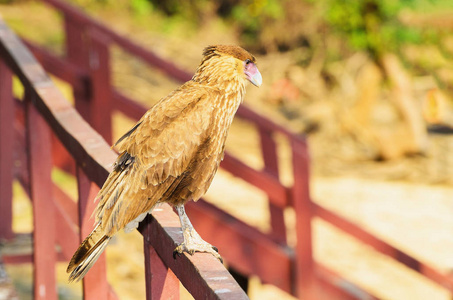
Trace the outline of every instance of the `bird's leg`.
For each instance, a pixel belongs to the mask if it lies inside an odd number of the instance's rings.
[[[218,249],[205,241],[201,238],[192,225],[188,217],[185,212],[184,205],[176,205],[176,210],[180,219],[184,241],[179,245],[175,249],[173,253],[174,258],[177,254],[179,255],[185,252],[189,253],[191,255],[196,252],[203,252],[210,253],[222,262],[224,262],[218,252]]]

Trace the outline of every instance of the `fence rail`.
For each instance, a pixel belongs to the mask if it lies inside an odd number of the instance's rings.
[[[24,99],[16,108],[24,108],[26,145],[22,150],[27,149],[29,194],[32,201],[34,213],[33,251],[35,299],[57,299],[55,287],[55,272],[49,272],[54,268],[59,256],[55,249],[57,243],[61,248],[61,255],[64,260],[68,260],[77,246],[77,240],[91,230],[92,223],[89,219],[93,206],[93,199],[98,186],[102,185],[116,156],[101,136],[92,129],[61,94],[38,63],[23,44],[4,23],[0,20],[0,73],[3,79],[0,83],[1,99],[1,111],[13,117],[0,120],[3,129],[7,119],[12,127],[14,123],[15,107],[12,95],[11,75],[17,75],[25,88]],[[165,300],[167,295],[179,295],[179,280],[196,299],[249,299],[229,273],[217,259],[208,255],[183,256],[174,261],[172,251],[182,239],[178,218],[168,205],[163,205],[143,222],[140,229],[144,237],[145,256],[146,260],[147,290],[148,300],[158,296]],[[55,134],[59,139],[76,163],[79,194],[78,221],[74,202],[66,198],[63,192],[53,185],[50,176],[52,166],[51,143],[51,134]],[[105,275],[105,263],[100,259],[84,279],[84,299],[116,299],[116,295],[108,285]],[[8,161],[13,161],[13,151],[21,151],[10,146],[8,149],[2,148],[1,157],[2,170]],[[9,184],[2,175],[1,181],[11,196],[12,171],[8,176]],[[80,224],[80,234],[73,229],[75,224]],[[11,237],[11,226],[9,232],[1,237]],[[2,220],[2,229],[7,228]],[[2,196],[2,204],[7,203]],[[15,137],[8,137],[11,142]],[[96,276],[95,280],[89,280]]]
[[[0,55],[25,84],[27,102],[15,105],[2,99],[12,99],[10,70],[0,63],[0,156],[2,167],[0,171],[0,188],[2,192],[0,204],[0,237],[11,237],[11,196],[10,185],[13,175],[8,171],[15,168],[9,157],[10,153],[21,147],[13,146],[17,139],[24,145],[31,142],[25,133],[36,128],[25,127],[30,116],[22,117],[25,130],[21,132],[11,125],[15,116],[9,112],[16,107],[26,106],[31,113],[35,107],[59,138],[64,147],[53,142],[53,159],[59,165],[72,169],[65,151],[78,163],[74,171],[79,183],[79,212],[75,214],[76,207],[65,200],[64,192],[53,186],[49,186],[56,201],[54,216],[58,223],[67,224],[56,229],[57,243],[75,243],[80,237],[78,232],[71,232],[70,224],[76,220],[82,224],[82,234],[92,226],[83,218],[92,208],[92,200],[97,189],[93,182],[101,186],[108,173],[108,166],[114,159],[115,155],[101,138],[83,121],[82,117],[109,142],[111,142],[111,114],[117,109],[136,120],[146,111],[145,107],[117,91],[110,82],[110,46],[115,45],[179,81],[190,79],[189,74],[151,52],[119,35],[61,0],[41,0],[63,14],[66,39],[66,53],[64,57],[58,57],[31,43],[26,43],[47,71],[70,84],[74,90],[75,105],[81,117],[62,98],[48,80],[30,57],[21,57],[26,50],[14,48],[2,29]],[[204,200],[187,204],[187,211],[199,233],[207,240],[219,247],[228,264],[244,276],[257,275],[263,282],[271,284],[302,299],[376,299],[370,295],[313,259],[311,220],[315,217],[319,217],[364,243],[446,288],[453,294],[453,279],[371,234],[344,218],[311,201],[309,191],[309,154],[304,137],[295,135],[286,129],[257,114],[245,106],[240,106],[237,116],[251,122],[259,133],[262,157],[265,165],[262,170],[253,169],[227,153],[221,167],[265,192],[269,200],[269,210],[271,218],[271,231],[264,234]],[[205,289],[210,290],[210,297],[229,297],[235,300],[245,296],[219,263],[204,255],[201,261],[197,255],[183,258],[180,266],[160,248],[171,249],[181,237],[177,232],[176,218],[166,206],[155,212],[140,228],[145,240],[145,259],[148,300],[155,293],[173,293],[177,276],[195,297],[203,299]],[[274,137],[276,133],[283,136],[290,142],[294,183],[290,186],[283,185],[279,178],[277,147]],[[287,244],[283,210],[289,207],[295,211],[297,245],[291,249]],[[26,185],[33,186],[34,177],[20,169],[15,174]],[[16,151],[15,155],[33,170],[33,155]],[[98,299],[90,294],[94,288],[86,284],[86,299]],[[65,247],[55,257],[68,259]],[[113,297],[105,281],[103,294]],[[89,273],[105,274],[101,262],[100,269]],[[225,286],[232,284],[231,288],[219,288],[219,284]],[[228,290],[232,294],[215,292]],[[156,239],[165,241],[161,246]],[[192,275],[202,281],[194,281]],[[28,191],[33,196],[33,188]]]

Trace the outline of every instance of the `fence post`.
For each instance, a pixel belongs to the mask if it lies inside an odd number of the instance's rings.
[[[13,164],[14,128],[13,127],[15,112],[12,91],[12,74],[7,65],[0,59],[0,192],[0,240],[6,240],[11,239],[15,236],[12,230],[12,200]]]
[[[271,131],[265,129],[261,127],[259,129],[261,144],[262,154],[264,162],[264,167],[266,171],[274,176],[274,177],[279,178],[279,172],[277,151],[276,144],[271,135]],[[284,220],[284,213],[282,209],[274,204],[270,198],[269,200],[269,205],[271,224],[271,235],[273,239],[277,242],[282,244],[286,244],[286,228]]]
[[[83,82],[74,88],[75,105],[80,114],[85,118],[96,131],[100,133],[110,145],[112,141],[112,135],[111,116],[113,104],[112,90],[110,84],[110,66],[109,39],[99,31],[90,28],[73,19],[69,15],[65,14],[66,54],[69,61],[89,71],[90,77],[89,82]]]
[[[91,182],[81,168],[77,167],[78,199],[78,206],[80,234],[80,243],[84,240],[88,234],[90,234],[94,227],[94,218],[91,218],[92,212],[94,211],[96,204],[94,201],[99,189],[95,184]],[[109,299],[109,287],[106,276],[106,263],[105,254],[104,252],[83,279],[83,288],[84,300]]]
[[[296,295],[301,299],[317,299],[315,292],[315,280],[312,241],[312,232],[311,223],[313,215],[311,201],[309,191],[309,156],[307,146],[305,141],[298,138],[291,140],[292,152],[292,160],[294,177],[294,181],[292,197],[296,218],[297,245],[296,248],[295,281]]]
[[[57,300],[55,268],[56,260],[55,235],[55,208],[52,196],[52,189],[51,172],[52,164],[50,147],[51,143],[51,136],[49,127],[33,104],[35,95],[28,86],[25,90],[26,114],[26,127],[29,171],[30,177],[30,193],[32,201],[34,221],[33,244],[34,249],[33,253],[34,267],[34,299],[41,300]]]
[[[89,70],[89,64],[87,40],[85,32],[85,26],[71,17],[70,14],[64,13],[65,42],[66,56],[68,61],[86,70]],[[89,114],[90,92],[89,81],[83,82],[73,87],[73,94],[76,108],[82,117],[89,122]]]
[[[100,32],[95,30],[91,30],[88,32],[89,42],[89,64],[91,75],[91,86],[90,123],[95,130],[101,134],[106,141],[110,144],[112,143],[112,118],[113,96],[110,78],[110,55],[109,46],[110,42],[108,38]]]
[[[165,266],[155,250],[150,243],[151,227],[148,222],[143,232],[144,240],[145,269],[146,291],[146,300],[152,300],[161,299],[163,300],[170,299],[168,300],[179,299],[179,280],[169,268]],[[147,216],[148,220],[152,218],[151,216]]]

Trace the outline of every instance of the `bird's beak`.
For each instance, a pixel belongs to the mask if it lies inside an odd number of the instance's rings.
[[[250,63],[245,66],[245,74],[248,80],[254,85],[258,87],[260,87],[262,83],[262,77],[258,69],[254,63]]]

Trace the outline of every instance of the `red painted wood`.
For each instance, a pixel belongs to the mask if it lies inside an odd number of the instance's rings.
[[[220,166],[234,175],[239,177],[266,192],[273,204],[275,206],[283,208],[288,205],[288,199],[289,190],[278,181],[278,170],[270,173],[270,169],[265,171],[258,171],[248,166],[236,158],[225,152],[225,156]],[[147,111],[147,108],[118,92],[114,92],[114,97],[116,105],[121,111],[131,118],[138,119]],[[267,158],[263,158],[268,162],[269,168],[276,169],[277,161],[273,162],[274,166],[271,166],[272,154],[275,158],[276,155],[266,151]],[[282,220],[280,215],[280,221],[276,221],[281,225]]]
[[[24,254],[12,255],[4,254],[3,253],[2,258],[5,264],[18,264],[29,263],[33,263],[33,254]]]
[[[145,270],[146,290],[146,299],[150,300],[159,299],[166,300],[179,299],[180,291],[179,281],[172,271],[167,267],[164,264],[154,249],[149,243],[148,235],[149,227],[146,227],[143,233],[144,241]]]
[[[90,171],[85,174],[98,185],[102,185],[108,174],[111,169],[111,163],[116,159],[116,155],[99,135],[87,124],[62,95],[60,91],[56,88],[45,72],[22,43],[4,23],[0,23],[0,56],[8,58],[7,62],[9,66],[20,79],[35,90],[37,94],[35,105],[46,120],[50,125],[57,136],[77,162],[82,169]]]
[[[110,82],[109,49],[109,38],[97,30],[89,29],[76,21],[73,15],[65,15],[66,45],[67,57],[72,64],[78,66],[83,70],[88,70],[91,79],[89,86],[81,84],[73,88],[76,107],[80,113],[106,140],[110,145],[112,142],[111,118],[112,112],[112,94]]]
[[[57,134],[70,149],[71,154],[76,156],[80,165],[97,184],[101,184],[107,173],[106,169],[101,167],[105,161],[101,157],[114,157],[107,151],[102,151],[103,146],[97,147],[93,144],[86,143],[89,139],[82,138],[87,132],[84,125],[80,127],[77,116],[70,113],[62,112],[67,108],[59,102],[60,96],[56,96],[56,92],[42,87],[48,84],[44,76],[39,75],[16,63],[9,61],[8,63],[19,72],[19,76],[23,79],[29,77],[35,79],[34,83],[39,83],[38,93],[42,96],[51,94],[52,101],[37,100],[38,108],[55,128]],[[76,33],[74,38],[69,38],[68,44],[73,45],[68,47],[69,57],[80,57],[80,64],[66,64],[61,61],[53,64],[49,57],[42,58],[49,67],[55,69],[58,65],[66,71],[54,71],[69,81],[85,81],[91,78],[75,79],[87,72],[82,68],[87,68],[88,54],[85,49],[86,34],[85,27],[89,22],[94,23],[93,27],[102,34],[108,35],[110,39],[118,45],[127,49],[132,53],[141,56],[152,65],[157,66],[182,81],[189,79],[190,75],[172,67],[149,51],[133,44],[109,30],[99,23],[94,22],[60,0],[47,0],[66,12],[66,18],[72,25],[65,25],[69,32]],[[303,171],[296,183],[290,194],[287,188],[282,187],[278,181],[278,177],[267,168],[263,173],[244,166],[233,158],[227,157],[224,167],[262,189],[272,198],[279,198],[271,202],[276,202],[277,210],[291,202],[287,199],[289,194],[296,210],[298,228],[302,228],[302,232],[298,232],[298,240],[304,240],[311,235],[309,218],[315,213],[309,209],[304,213],[304,208],[309,201],[308,192],[308,169]],[[245,106],[241,106],[238,112],[238,116],[251,120],[263,131],[277,131],[289,137],[294,145],[298,143],[305,143],[304,138],[299,136],[255,113]],[[398,250],[390,254],[393,257],[437,282],[441,282],[445,286],[452,286],[447,277],[430,267]],[[305,257],[298,258],[298,269],[296,282],[303,288],[302,280],[310,288],[315,280],[311,276],[305,277],[313,268],[310,242],[301,249],[300,242],[296,253],[305,253]],[[116,99],[115,106],[127,109],[128,114],[138,119],[142,114],[140,105],[132,105],[123,101],[125,97],[118,97],[117,91],[112,93]],[[308,161],[302,162],[309,156],[295,154],[293,158],[294,169],[307,167]],[[85,83],[79,83],[79,93],[88,107],[90,97],[88,87]],[[263,150],[264,159],[269,156],[269,164],[274,164],[272,147],[268,150]],[[50,103],[57,104],[58,110],[48,109]],[[308,271],[302,270],[304,260],[308,262]],[[11,56],[23,57],[23,53],[13,54],[9,48]],[[333,221],[334,225],[343,226],[341,221]],[[77,71],[77,75],[71,75],[70,68]],[[299,152],[303,153],[307,150],[295,149],[294,153]],[[8,52],[4,46],[1,53]],[[353,233],[360,237],[361,233]],[[328,215],[328,213],[323,213],[318,210],[321,214]],[[305,291],[307,295],[313,298],[309,293]],[[297,166],[296,162],[302,157]],[[62,127],[61,122],[67,124]]]
[[[19,264],[30,263],[34,263],[34,261],[33,254],[4,254],[3,253],[2,258],[5,264]],[[65,262],[67,261],[63,256],[60,252],[56,253],[57,257],[57,260],[61,262],[61,261]]]
[[[248,276],[253,275],[258,275],[264,283],[272,284],[287,292],[291,292],[291,285],[292,281],[291,276],[293,252],[288,248],[275,243],[265,234],[239,220],[209,203],[199,199],[196,203],[191,201],[186,204],[186,211],[194,227],[205,240],[219,248],[220,255],[232,266],[238,271]]]
[[[55,200],[54,200],[57,206],[61,207],[62,214],[63,212],[67,220],[68,218],[68,222],[73,224],[77,224],[78,222],[78,217],[77,204],[69,195],[58,186],[55,183],[53,186],[53,193]]]
[[[235,300],[248,299],[247,296],[225,268],[214,256],[204,253],[196,253],[192,256],[186,253],[175,259],[173,257],[173,250],[182,240],[182,235],[178,217],[169,205],[163,204],[154,210],[153,214],[154,218],[149,215],[141,224],[139,229],[142,234],[147,226],[151,228],[148,235],[150,244],[152,245],[165,265],[171,269],[185,287],[195,299],[223,299]]]
[[[118,298],[116,294],[111,286],[109,286],[109,298],[107,299],[112,300],[118,300]]]
[[[317,283],[318,283],[317,290],[318,294],[316,299],[323,300],[352,300],[356,299],[367,300],[378,300],[374,296],[370,295],[370,293],[358,287],[352,283],[343,278],[336,273],[328,269],[321,265],[317,265],[315,271],[318,280]]]
[[[251,109],[244,104],[242,104],[239,108],[237,112],[237,116],[253,122],[256,126],[265,130],[271,131],[275,131],[284,135],[292,140],[296,140],[300,142],[304,142],[306,138],[302,135],[298,135],[292,132],[284,127],[261,115]]]
[[[74,161],[66,149],[55,135],[53,135],[52,138],[52,150],[54,154],[53,157],[53,162],[54,166],[59,168],[59,169],[73,175],[75,174],[75,165]]]
[[[116,156],[101,137],[90,128],[86,123],[64,99],[45,73],[22,44],[0,20],[0,55],[7,58],[8,64],[26,86],[32,89],[34,93],[33,103],[37,110],[48,123],[78,164],[79,169],[78,173],[80,197],[80,217],[86,225],[88,217],[87,212],[92,210],[92,200],[96,192],[90,182],[94,181],[97,185],[101,185],[106,177]],[[198,299],[247,299],[247,297],[222,265],[213,257],[209,255],[195,255],[189,258],[185,256],[177,260],[172,258],[172,250],[181,239],[178,219],[168,206],[165,206],[165,215],[158,214],[158,221],[151,223],[151,240],[165,265],[170,267],[192,294]],[[91,291],[103,286],[102,279],[100,283],[98,278],[94,278],[85,284],[85,298],[91,297]],[[103,291],[107,290],[106,295],[96,299],[116,299],[110,288],[103,288]],[[97,264],[102,268],[102,263],[98,261],[94,268],[89,272],[86,278],[91,274],[96,274],[95,268]],[[87,234],[90,229],[82,227],[81,234]],[[176,231],[168,225],[178,223]],[[87,284],[94,284],[89,289]],[[33,66],[32,71],[29,66]]]
[[[56,241],[61,248],[62,254],[65,261],[69,261],[74,253],[74,249],[77,249],[78,245],[79,245],[78,240],[79,236],[75,229],[74,224],[69,222],[60,206],[57,205],[56,210],[56,222],[58,225],[56,228]]]
[[[89,67],[89,49],[85,29],[86,26],[76,22],[72,16],[64,13],[65,43],[66,57],[70,64],[77,66],[88,73]],[[73,87],[73,94],[75,102],[75,107],[80,114],[86,121],[90,122],[90,104],[91,96],[89,86],[86,84],[80,84]]]
[[[26,142],[25,125],[25,106],[23,102],[16,99],[14,100],[15,108],[14,133],[14,147],[13,157],[14,161],[13,174],[14,178],[18,180],[25,192],[30,196],[30,190],[28,168],[28,163]]]
[[[133,119],[138,120],[141,118],[148,109],[148,108],[144,106],[144,105],[133,100],[124,95],[118,91],[113,91],[113,95],[116,109],[120,111],[126,115],[127,116]]]
[[[94,218],[90,218],[96,206],[94,200],[99,190],[99,189],[96,185],[92,183],[79,167],[77,170],[77,176],[79,199],[78,205],[79,211],[79,224],[81,224],[79,239],[79,244],[90,234],[94,227]],[[104,252],[83,279],[83,287],[84,299],[87,300],[108,299],[109,295],[109,288],[106,276],[106,265],[105,254]]]
[[[261,148],[264,164],[264,170],[269,173],[273,175],[277,180],[279,177],[279,172],[277,152],[277,147],[275,142],[272,136],[272,132],[259,127],[260,140]],[[271,224],[271,237],[276,241],[283,244],[286,244],[286,227],[284,217],[284,210],[273,203],[279,202],[278,199],[269,199],[270,220]]]
[[[79,66],[74,64],[67,60],[59,57],[49,52],[43,48],[30,41],[22,40],[30,50],[43,67],[50,73],[51,73],[60,79],[67,82],[73,87],[80,88],[84,88],[84,86],[88,80],[89,73]]]
[[[12,239],[14,235],[12,228],[12,202],[13,196],[12,192],[13,174],[14,162],[13,158],[14,134],[14,130],[13,126],[14,122],[15,110],[14,101],[12,93],[12,73],[3,61],[0,59],[0,192],[0,240],[5,240]]]
[[[296,293],[299,298],[310,300],[311,299],[317,299],[316,288],[316,283],[314,275],[314,267],[312,241],[312,232],[311,223],[313,214],[309,191],[309,171],[308,166],[309,156],[306,144],[293,139],[291,144],[292,150],[292,159],[294,182],[293,188],[292,201],[296,216],[296,233],[297,239],[296,254],[295,283]]]
[[[256,170],[248,166],[242,162],[238,159],[232,156],[225,152],[225,156],[220,166],[225,170],[240,178],[244,180],[265,192],[269,197],[269,198],[276,206],[281,207],[286,207],[288,203],[288,192],[287,188],[282,185],[275,177],[266,172]]]
[[[54,183],[53,188],[54,201],[56,210],[56,221],[58,225],[56,228],[56,239],[58,244],[59,244],[66,261],[70,260],[73,254],[75,249],[79,246],[79,234],[74,226],[78,223],[78,216],[77,205],[58,187]]]
[[[25,120],[18,120],[18,117],[23,114],[25,119],[25,105],[17,106],[16,104],[16,114],[14,124],[14,154],[13,152],[14,162],[13,175],[16,180],[18,180],[25,192],[30,198],[30,193],[28,167],[27,146],[25,124]]]
[[[31,179],[31,196],[33,207],[34,227],[33,238],[34,284],[34,299],[50,300],[57,299],[55,271],[56,258],[55,247],[55,210],[52,198],[51,163],[50,143],[51,141],[49,128],[33,104],[36,95],[30,90],[26,90],[27,122],[27,137],[29,164],[29,171]]]
[[[110,40],[100,32],[95,30],[90,30],[88,33],[90,50],[89,51],[89,65],[91,73],[91,95],[89,113],[89,122],[94,129],[104,137],[108,144],[112,144],[112,110],[113,100],[112,89],[110,81],[110,55],[109,48]]]
[[[315,203],[312,203],[313,209],[316,215],[328,222],[335,225],[338,228],[351,235],[362,242],[369,245],[379,252],[395,259],[409,268],[422,274],[433,281],[453,292],[453,278],[447,274],[443,274],[430,266],[422,262],[417,259],[384,241],[376,237],[357,225],[345,219],[337,214],[322,207]]]
[[[288,199],[289,190],[280,183],[277,178],[276,175],[269,172],[255,170],[229,154],[225,152],[225,156],[220,166],[224,169],[266,192],[275,206],[281,207],[285,208],[288,204]],[[143,105],[136,102],[118,92],[113,93],[116,105],[120,110],[128,116],[135,119],[139,119],[147,110]]]
[[[79,24],[79,26],[84,26],[88,24],[92,28],[110,37],[115,43],[135,56],[139,57],[149,64],[159,69],[171,77],[183,82],[191,79],[191,75],[177,67],[173,64],[161,58],[154,53],[132,42],[126,38],[109,29],[104,25],[84,14],[78,9],[71,5],[63,1],[57,0],[44,0],[42,1],[56,8],[62,12],[67,16],[70,16],[74,24]]]

